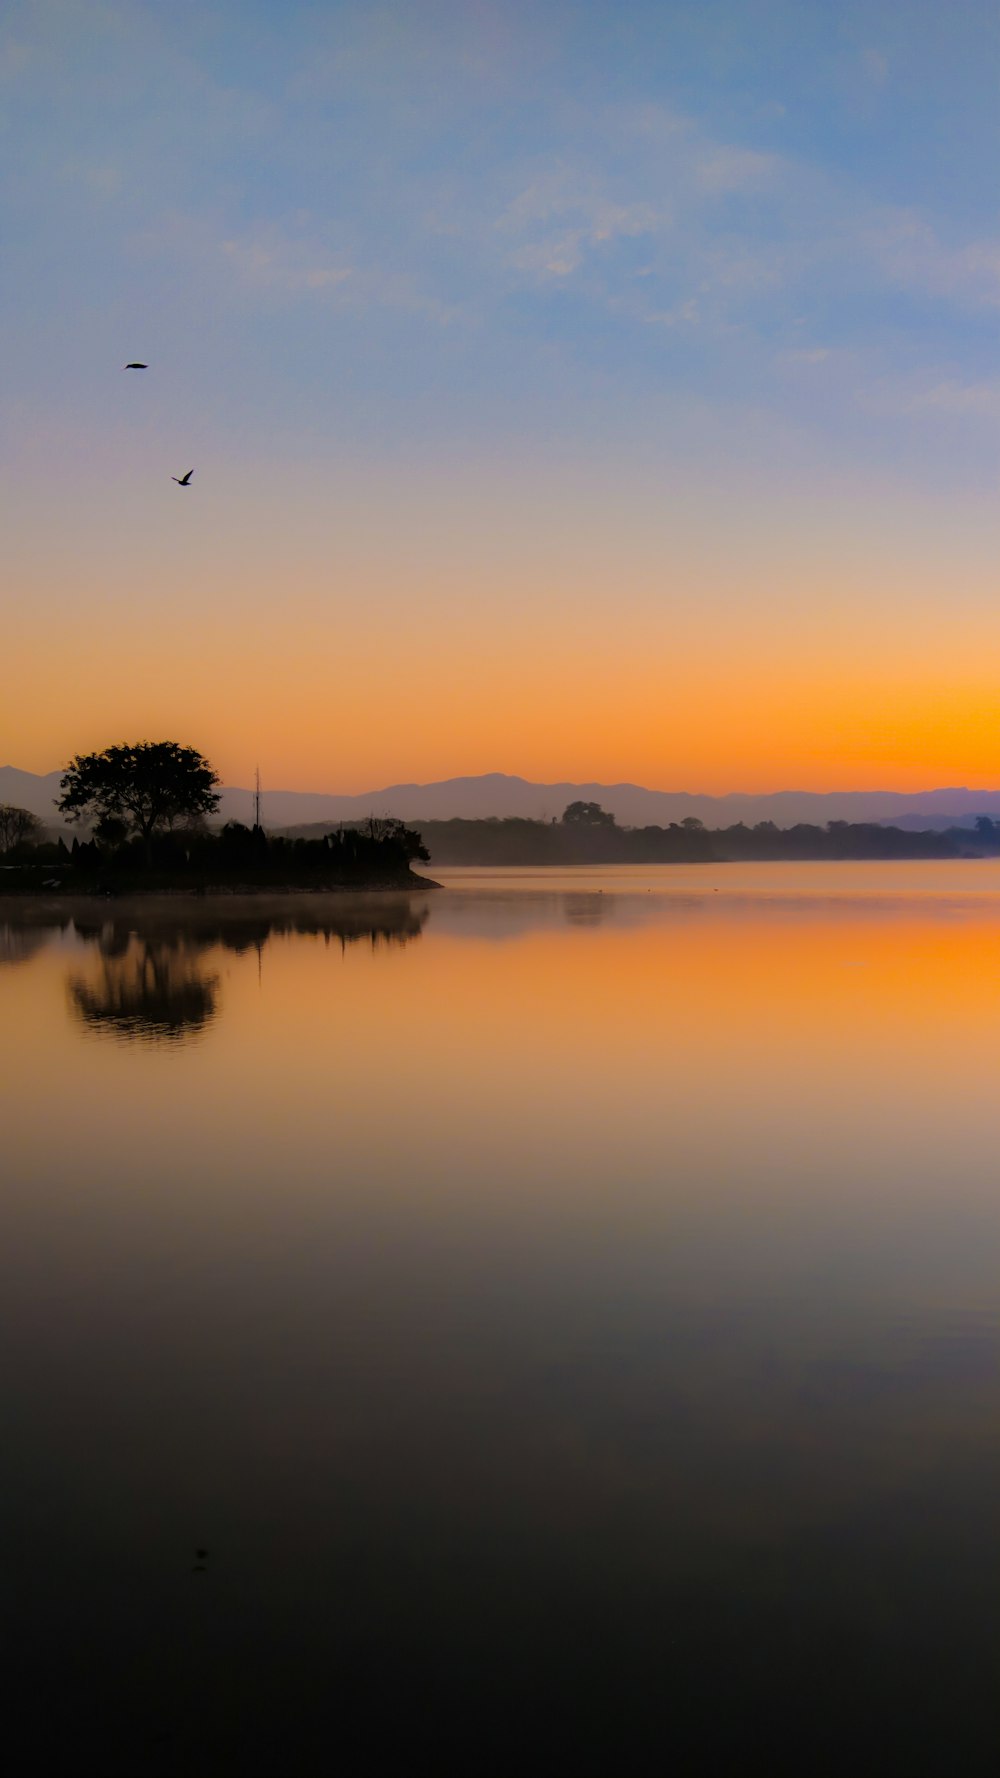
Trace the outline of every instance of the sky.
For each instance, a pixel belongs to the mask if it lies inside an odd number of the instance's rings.
[[[693,0],[391,0],[380,3],[6,0],[0,19],[0,277],[4,627],[0,762],[44,772],[111,741],[172,738],[203,750],[227,782],[343,792],[485,771],[707,792],[1000,785],[1000,350],[1000,13],[990,0]]]

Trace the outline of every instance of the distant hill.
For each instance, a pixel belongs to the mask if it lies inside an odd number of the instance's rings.
[[[410,822],[518,816],[536,820],[558,818],[568,803],[576,800],[597,801],[626,826],[665,825],[694,816],[711,828],[769,820],[784,828],[803,821],[823,826],[829,820],[891,822],[911,830],[966,824],[980,813],[1000,817],[1000,790],[937,789],[919,793],[856,791],[831,792],[787,791],[756,795],[738,793],[717,797],[680,791],[657,791],[629,783],[565,782],[541,784],[505,774],[494,773],[423,784],[403,783],[354,795],[265,789],[262,800],[263,824],[272,829],[390,814]],[[38,775],[0,766],[0,800],[27,808],[47,822],[59,821],[52,800],[58,793],[60,771]],[[224,787],[219,818],[252,821],[253,793],[249,788]]]
[[[58,794],[62,774],[60,769],[41,776],[22,771],[12,766],[0,767],[0,802],[27,809],[45,822],[55,825],[61,823],[62,819],[54,807],[54,799]]]
[[[927,827],[945,826],[979,814],[1000,815],[1000,790],[984,792],[958,788],[911,794],[896,792],[830,792],[787,791],[757,795],[736,793],[720,797],[677,791],[660,791],[629,783],[569,782],[535,783],[516,776],[495,773],[422,784],[404,783],[355,795],[265,791],[262,801],[266,826],[286,826],[320,820],[349,820],[387,813],[408,821],[522,816],[531,819],[559,818],[570,801],[598,801],[623,826],[664,825],[693,816],[711,827],[771,820],[783,827],[802,821],[823,824],[832,819],[854,821],[889,821],[900,815],[927,816]],[[222,817],[247,820],[252,806],[252,791],[227,788],[223,794]]]

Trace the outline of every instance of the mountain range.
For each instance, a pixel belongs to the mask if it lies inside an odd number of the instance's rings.
[[[406,821],[522,817],[533,819],[557,819],[570,801],[598,801],[622,826],[665,825],[694,816],[711,828],[769,820],[783,828],[803,821],[823,826],[828,820],[898,823],[910,829],[970,825],[977,814],[1000,816],[1000,790],[939,789],[916,793],[863,791],[813,792],[802,790],[757,794],[734,793],[716,797],[699,793],[654,790],[630,783],[562,782],[543,784],[497,772],[421,784],[405,783],[353,795],[266,789],[262,795],[262,820],[271,829],[316,822],[361,820],[371,814],[395,816]],[[0,768],[0,801],[29,809],[47,823],[60,824],[53,800],[58,794],[61,771],[37,775],[6,765]],[[247,788],[225,786],[221,789],[220,819],[253,822],[253,791]]]

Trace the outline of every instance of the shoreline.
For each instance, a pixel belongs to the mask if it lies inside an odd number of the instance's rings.
[[[161,887],[139,889],[132,887],[108,894],[93,890],[50,889],[26,890],[19,888],[6,892],[0,886],[0,918],[7,911],[21,915],[28,912],[68,913],[85,910],[92,913],[101,908],[110,914],[161,908],[176,913],[182,910],[202,912],[211,907],[254,904],[271,901],[285,905],[295,901],[329,898],[340,903],[351,898],[406,897],[442,888],[437,881],[412,873],[406,878],[370,880],[356,884],[250,884],[214,885],[203,888]]]

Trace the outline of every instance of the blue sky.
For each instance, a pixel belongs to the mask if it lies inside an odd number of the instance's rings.
[[[822,437],[825,451],[894,464],[903,451],[914,474],[996,476],[991,446],[1000,406],[995,327],[1000,297],[1000,222],[996,216],[1000,18],[993,6],[900,4],[498,5],[74,5],[44,1],[6,7],[2,46],[4,303],[9,393],[59,411],[66,374],[118,347],[175,361],[178,404],[203,385],[199,417],[209,430],[288,429],[282,449],[440,438],[574,439],[585,448],[590,427],[671,433],[670,402],[729,420],[742,407]]]
[[[996,187],[1000,124],[1000,15],[992,4],[700,0],[699,4],[450,3],[169,5],[9,0],[0,28],[0,304],[5,338],[3,468],[14,512],[10,555],[43,620],[59,624],[76,560],[116,593],[100,620],[122,632],[121,589],[142,572],[156,619],[157,573],[243,577],[267,555],[315,577],[323,549],[343,548],[347,576],[365,559],[372,584],[396,583],[406,554],[379,531],[406,530],[410,551],[468,578],[491,551],[516,574],[517,537],[534,563],[552,558],[555,586],[599,554],[646,563],[670,536],[703,580],[733,530],[759,589],[783,548],[801,578],[842,552],[846,592],[858,562],[885,572],[886,601],[897,617],[909,563],[940,565],[916,596],[979,625],[977,648],[993,645],[989,624],[1000,436],[1000,231]],[[161,531],[148,488],[193,465],[218,491],[211,518],[202,504],[183,545]],[[506,621],[511,584],[483,587],[483,609]],[[109,374],[132,355],[151,361],[147,379]],[[726,574],[739,600],[736,546]]]

